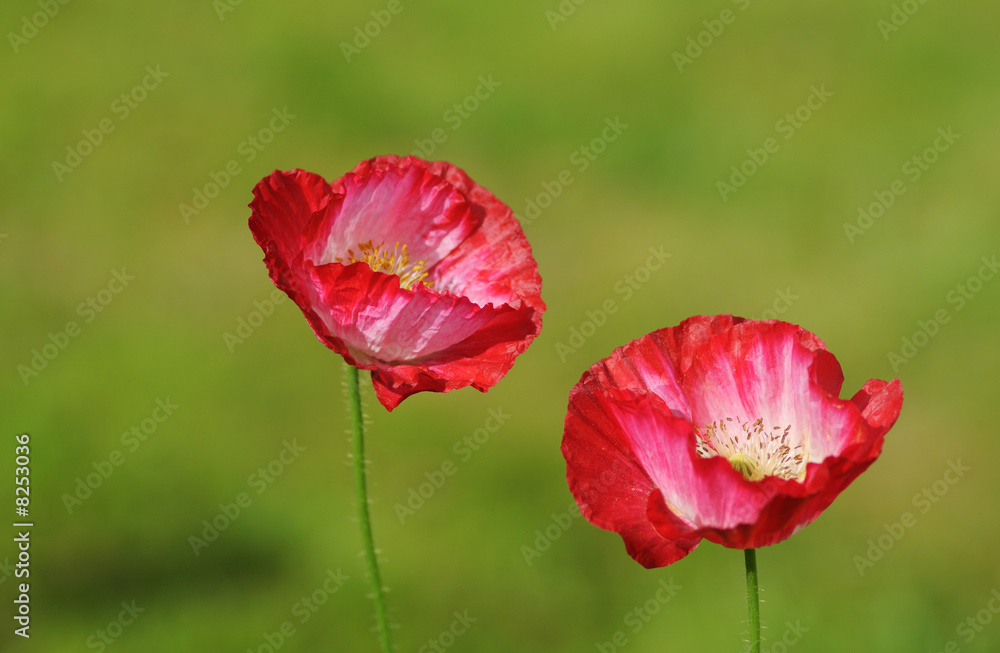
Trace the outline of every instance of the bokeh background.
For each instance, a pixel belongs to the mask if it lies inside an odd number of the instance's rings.
[[[809,529],[759,554],[767,650],[836,651],[997,650],[1000,634],[989,603],[1000,586],[996,409],[1000,283],[985,264],[1000,250],[999,6],[992,2],[611,2],[467,3],[434,1],[98,3],[14,1],[1,5],[0,216],[2,495],[12,505],[14,435],[32,437],[32,638],[13,636],[12,526],[0,541],[3,651],[374,651],[373,621],[355,518],[342,362],[318,342],[291,301],[268,307],[273,288],[246,224],[253,185],[272,170],[300,167],[334,179],[375,154],[413,152],[454,162],[515,209],[534,248],[549,308],[541,335],[494,390],[417,395],[388,415],[366,387],[373,514],[399,651],[515,651],[740,651],[747,635],[742,554],[707,543],[675,566],[647,572],[629,558],[619,538],[573,516],[559,448],[568,392],[585,368],[629,340],[695,314],[732,313],[789,320],[820,334],[844,366],[848,397],[869,378],[901,378],[907,400],[882,456]],[[196,556],[191,543],[242,492],[252,501]],[[449,460],[457,470],[410,515],[398,509]],[[321,589],[329,571],[347,579],[312,612],[300,602]],[[461,443],[486,425],[492,411],[508,416],[473,452]],[[116,627],[123,601],[144,610],[130,626]],[[288,441],[303,449],[289,464],[275,464]],[[885,534],[906,512],[914,517],[898,538]],[[456,613],[476,622],[451,639]],[[650,247],[671,255],[652,270]],[[277,640],[284,621],[296,632]],[[617,311],[596,315],[608,299]]]

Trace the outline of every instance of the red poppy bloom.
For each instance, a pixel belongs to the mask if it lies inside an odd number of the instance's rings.
[[[731,548],[756,548],[779,543],[813,521],[881,452],[884,435],[899,416],[903,397],[900,381],[869,380],[851,400],[840,399],[843,376],[839,363],[818,337],[797,326],[779,321],[750,321],[728,315],[692,317],[676,327],[655,331],[618,349],[586,371],[571,392],[562,445],[569,486],[585,517],[597,526],[621,534],[629,554],[647,568],[669,565],[688,554],[704,538]]]
[[[377,397],[390,411],[409,395],[422,391],[445,392],[470,385],[483,392],[495,384],[540,331],[544,304],[540,296],[541,281],[531,249],[511,209],[457,168],[445,162],[427,162],[415,157],[383,156],[359,163],[353,171],[329,185],[321,176],[300,170],[276,171],[255,186],[250,229],[264,253],[271,280],[300,307],[318,338],[355,367],[371,370]]]

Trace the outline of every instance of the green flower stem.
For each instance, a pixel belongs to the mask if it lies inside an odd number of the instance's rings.
[[[359,372],[357,368],[347,365],[348,393],[353,431],[353,461],[358,514],[363,544],[376,610],[376,616],[382,653],[392,653],[393,647],[384,593],[377,560],[369,513],[369,501],[367,492],[366,469],[364,451],[364,431],[359,384]]]
[[[747,592],[750,626],[750,653],[759,653],[761,644],[760,631],[760,617],[758,587],[758,579],[755,550],[751,549],[744,550],[745,556],[747,587]]]

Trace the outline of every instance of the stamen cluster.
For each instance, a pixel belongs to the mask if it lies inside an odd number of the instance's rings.
[[[695,427],[697,438],[696,451],[703,459],[721,455],[726,458],[734,468],[750,481],[758,481],[768,476],[776,476],[784,479],[801,478],[805,468],[803,445],[788,443],[792,425],[784,427],[776,426],[769,430],[765,428],[762,417],[753,422],[726,417],[701,428]]]
[[[358,262],[366,262],[374,272],[380,272],[399,276],[401,287],[408,290],[418,283],[423,283],[428,286],[433,284],[423,281],[428,275],[426,261],[422,260],[410,263],[406,245],[397,242],[392,249],[384,248],[384,242],[375,247],[371,240],[357,245],[361,256],[356,255],[352,249],[348,249],[346,262],[339,257],[334,260],[339,263],[350,264]]]

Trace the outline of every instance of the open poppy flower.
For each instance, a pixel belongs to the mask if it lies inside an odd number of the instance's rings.
[[[658,330],[615,350],[611,356],[591,366],[571,392],[562,445],[569,486],[584,516],[595,525],[621,534],[629,554],[646,568],[665,566],[687,555],[704,538],[730,548],[753,549],[783,541],[813,521],[881,452],[884,435],[897,419],[903,401],[900,381],[869,380],[851,400],[840,399],[843,376],[839,363],[819,338],[798,326],[780,321],[751,321],[729,315],[692,317],[676,327]]]
[[[302,170],[276,171],[255,186],[249,223],[256,242],[261,246],[272,281],[300,307],[318,338],[355,367],[370,370],[378,399],[390,411],[405,398],[419,391],[445,392],[470,385],[484,392],[502,377],[539,332],[545,306],[540,296],[541,280],[530,247],[511,209],[449,162],[427,162],[415,157],[383,156],[359,163],[353,171],[329,184],[320,176]]]

